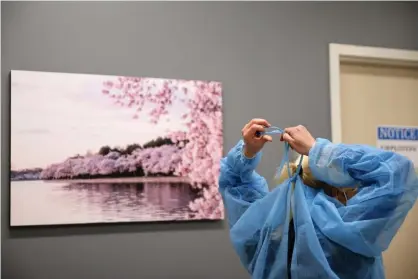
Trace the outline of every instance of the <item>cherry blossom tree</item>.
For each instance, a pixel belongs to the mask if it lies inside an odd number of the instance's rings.
[[[149,174],[153,175],[153,174],[157,175],[159,174],[170,175],[174,174],[180,163],[182,158],[181,155],[182,150],[178,147],[174,145],[164,145],[159,147],[147,148],[142,150],[138,153],[136,158],[137,162],[141,165],[146,175]]]
[[[74,160],[72,168],[72,172],[73,176],[77,177],[82,176],[86,176],[88,175],[88,171],[85,164],[86,162],[85,158],[78,158]]]
[[[130,164],[131,163],[128,157],[129,156],[122,156],[118,158],[117,158],[115,162],[115,170],[120,173],[130,172]],[[136,169],[135,167],[135,169],[134,172]]]
[[[108,175],[114,172],[115,166],[115,160],[109,158],[105,158],[100,162],[99,167],[99,173],[103,175]]]
[[[112,160],[116,160],[120,157],[120,153],[119,152],[111,151],[113,152],[109,152],[105,157]]]
[[[91,155],[93,156],[88,156],[85,158],[84,165],[87,170],[87,172],[89,176],[94,176],[98,175],[100,171],[99,168],[100,161],[103,159],[103,156],[99,155]]]
[[[40,179],[42,179],[46,180],[54,178],[56,170],[59,164],[52,164],[50,165],[44,169],[42,171],[40,175]]]
[[[181,161],[181,147],[172,144],[170,145],[165,145],[143,149],[138,148],[134,150],[129,154],[122,155],[119,151],[110,151],[105,155],[101,155],[100,152],[96,154],[87,154],[84,156],[80,156],[68,158],[62,162],[53,164],[45,168],[40,174],[40,179],[48,180],[49,179],[67,179],[88,178],[124,176],[129,174],[134,175],[144,175],[143,171],[145,170],[145,175],[174,175],[177,168]]]
[[[193,186],[203,190],[203,196],[189,206],[195,213],[192,218],[201,219],[222,219],[224,215],[223,205],[218,190],[218,181],[220,162],[222,155],[222,120],[221,83],[215,82],[176,80],[167,80],[147,78],[119,77],[113,80],[105,81],[102,93],[115,100],[116,104],[133,110],[133,118],[140,118],[141,112],[147,114],[147,118],[151,123],[156,124],[163,118],[168,116],[170,108],[176,102],[181,102],[186,105],[188,110],[182,117],[188,131],[171,131],[170,137],[173,142],[183,145],[181,157],[175,171],[177,175],[189,177]],[[186,138],[188,143],[183,143]],[[154,165],[146,167],[154,168]]]

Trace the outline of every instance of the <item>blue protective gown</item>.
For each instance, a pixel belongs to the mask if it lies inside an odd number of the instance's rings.
[[[325,183],[339,187],[358,186],[358,193],[344,205],[335,199],[328,196],[321,190],[317,190],[304,185],[298,176],[293,187],[289,179],[270,192],[266,180],[255,171],[261,157],[261,153],[249,160],[242,153],[243,141],[238,143],[221,162],[221,172],[219,180],[220,189],[228,217],[231,242],[241,261],[253,278],[288,278],[290,271],[292,279],[319,278],[374,278],[378,279],[385,278],[381,253],[385,251],[418,197],[418,179],[412,162],[405,157],[394,153],[363,145],[354,145],[334,144],[324,139],[318,139],[309,154],[309,166],[314,176]],[[288,263],[288,244],[289,223],[294,224],[295,238],[291,264]]]

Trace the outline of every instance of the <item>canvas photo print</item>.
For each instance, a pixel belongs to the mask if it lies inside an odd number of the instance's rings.
[[[218,180],[222,150],[222,90],[220,82],[133,77],[22,71],[11,71],[11,105],[10,218],[11,226],[65,225],[70,224],[203,220],[218,220],[224,218],[224,209],[218,189]]]

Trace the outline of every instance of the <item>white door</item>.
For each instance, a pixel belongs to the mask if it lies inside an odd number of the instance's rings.
[[[361,143],[376,146],[376,136],[377,126],[382,125],[418,126],[418,67],[408,66],[401,67],[357,62],[341,62],[340,69],[340,97],[341,119],[341,141],[345,143]],[[418,204],[413,208],[388,249],[384,254],[384,265],[388,279],[413,279],[418,278]]]

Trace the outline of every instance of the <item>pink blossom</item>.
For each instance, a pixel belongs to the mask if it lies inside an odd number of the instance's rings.
[[[170,137],[182,151],[177,153],[173,150],[155,150],[144,151],[135,159],[141,163],[146,173],[171,170],[173,168],[176,175],[188,177],[194,187],[203,189],[203,197],[193,202],[189,207],[196,213],[194,218],[201,219],[222,219],[224,215],[223,205],[218,190],[218,180],[223,141],[222,136],[222,93],[221,84],[217,82],[178,80],[164,80],[148,78],[119,77],[113,82],[109,80],[106,84],[112,84],[110,96],[116,96],[120,101],[119,105],[135,106],[137,112],[144,111],[145,105],[153,107],[149,113],[149,122],[156,125],[163,116],[167,115],[169,107],[176,98],[185,103],[189,109],[183,116],[188,132],[173,132]],[[111,86],[105,86],[106,90]],[[173,156],[168,158],[163,156]],[[163,154],[168,151],[167,155]]]
[[[146,175],[151,174],[168,174],[173,173],[174,175],[175,170],[181,161],[181,152],[183,151],[174,145],[165,145],[157,147],[142,149],[136,153],[136,158],[137,162],[141,165]]]
[[[100,161],[99,166],[99,173],[103,175],[107,175],[113,173],[115,168],[115,160],[108,158],[104,158],[104,159]]]

